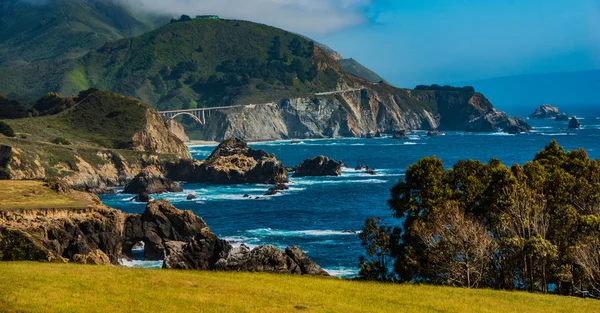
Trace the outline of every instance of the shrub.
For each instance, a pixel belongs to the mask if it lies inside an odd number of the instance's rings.
[[[15,134],[11,127],[7,123],[0,121],[0,134],[3,134],[4,136],[11,137],[15,137]]]
[[[55,144],[64,145],[71,145],[72,143],[66,139],[61,137],[54,138],[51,142]]]

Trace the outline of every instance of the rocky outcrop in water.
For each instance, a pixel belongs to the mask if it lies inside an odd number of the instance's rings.
[[[227,242],[216,237],[209,229],[205,229],[188,243],[180,242],[167,242],[167,251],[163,267],[172,269],[236,271],[261,272],[321,276],[330,276],[326,272],[308,258],[302,250],[294,246],[288,247],[283,251],[271,245],[264,245],[251,249],[244,245],[234,248]]]
[[[569,121],[569,117],[566,113],[562,113],[558,115],[557,115],[554,120],[558,122],[562,122]]]
[[[163,176],[164,175],[158,167],[153,165],[145,168],[128,183],[123,192],[127,194],[159,194],[167,192],[180,192],[184,190],[179,184]]]
[[[548,104],[543,104],[534,111],[534,113],[529,116],[529,118],[534,119],[547,119],[556,118],[559,114],[559,109]]]
[[[574,116],[573,116],[569,122],[568,128],[571,129],[580,129],[581,127],[581,125],[578,119]]]
[[[166,200],[161,199],[149,203],[142,215],[128,215],[125,225],[125,231],[123,243],[123,253],[127,255],[131,255],[131,249],[139,242],[144,242],[144,257],[148,260],[163,260],[166,242],[171,241],[189,241],[203,229],[208,225],[199,217],[195,215],[190,211],[183,211],[179,210]]]
[[[427,132],[427,136],[431,137],[435,136],[444,135],[444,133],[440,131],[432,130]]]
[[[402,140],[409,139],[408,134],[409,133],[405,130],[401,130],[394,133],[392,138],[394,139],[398,139]]]
[[[527,124],[523,118],[518,117],[516,118],[508,117],[506,113],[493,110],[492,111],[478,118],[472,120],[467,124],[467,132],[497,132],[501,131],[513,134],[521,133],[530,131],[531,127]]]
[[[261,150],[255,150],[249,147],[245,141],[235,138],[223,141],[204,162],[189,161],[185,160],[174,164],[170,164],[166,166],[167,176],[172,179],[180,181],[197,182],[209,182],[219,184],[234,184],[249,183],[272,184],[284,183],[288,182],[287,171],[280,161],[276,159],[274,155]]]
[[[340,176],[343,163],[332,160],[325,156],[321,155],[314,158],[305,160],[297,167],[293,177],[320,176]]]

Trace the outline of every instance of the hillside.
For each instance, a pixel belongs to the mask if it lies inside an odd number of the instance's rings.
[[[41,263],[12,262],[0,264],[0,312],[54,312],[58,311],[81,312],[301,312],[510,312],[597,312],[598,301],[575,298],[527,293],[412,285],[381,284],[302,276],[249,273],[236,273],[135,269],[118,267]]]
[[[87,0],[83,1],[69,0],[27,1],[19,0],[0,0],[0,66],[17,65],[46,60],[61,60],[74,57],[78,57],[101,46],[106,42],[143,33],[151,30],[166,22],[166,19],[135,14],[115,1],[105,0]]]
[[[376,73],[366,67],[355,60],[351,58],[349,59],[340,59],[339,62],[343,69],[347,72],[351,74],[369,81],[375,83],[383,82],[389,85],[392,85],[387,82],[380,76]]]
[[[336,58],[322,50],[314,43],[292,33],[265,25],[241,21],[213,19],[186,19],[182,18],[151,32],[135,37],[106,43],[103,47],[78,59],[61,62],[45,62],[9,68],[0,68],[0,86],[15,99],[35,99],[42,93],[53,91],[63,94],[73,94],[92,87],[108,90],[136,98],[160,110],[255,104],[255,107],[222,110],[210,115],[206,126],[201,127],[190,119],[182,119],[193,139],[220,140],[234,136],[244,139],[256,139],[358,137],[378,133],[393,133],[402,130],[466,130],[470,120],[491,112],[493,107],[483,95],[471,90],[411,90],[371,82],[346,72]],[[495,120],[506,121],[506,115],[499,115]],[[486,129],[502,129],[505,127],[487,127]]]
[[[146,165],[155,161],[159,156],[164,160],[190,157],[189,151],[182,141],[169,131],[163,121],[154,110],[137,100],[105,91],[89,90],[75,97],[63,98],[53,95],[43,98],[38,102],[58,103],[62,110],[58,114],[43,116],[8,120],[4,120],[14,131],[17,136],[13,138],[0,135],[0,179],[42,179],[56,177],[66,177],[72,186],[82,189],[102,188],[122,185],[134,176]],[[47,101],[50,97],[55,101]]]

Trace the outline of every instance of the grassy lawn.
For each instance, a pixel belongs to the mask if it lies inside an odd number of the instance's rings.
[[[487,290],[473,290],[443,287],[365,283],[335,279],[249,273],[231,273],[140,269],[49,263],[8,262],[0,264],[0,312],[7,312],[504,312],[600,312],[600,301],[558,296]]]
[[[44,182],[38,181],[20,181],[0,180],[0,210],[21,209],[59,208],[79,208],[87,206],[88,201],[71,199],[66,196],[57,193],[44,185]]]

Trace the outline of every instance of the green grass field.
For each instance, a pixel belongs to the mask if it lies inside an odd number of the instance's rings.
[[[474,290],[444,287],[368,283],[349,281],[333,278],[320,278],[283,275],[139,269],[128,268],[45,263],[6,262],[0,264],[0,312],[504,312],[600,312],[600,301],[558,296],[487,290]]]
[[[25,209],[56,208],[56,209],[65,208],[79,208],[86,207],[89,203],[83,200],[72,199],[64,195],[60,195],[48,187],[44,186],[44,182],[36,181],[18,181],[0,180],[0,210]]]

